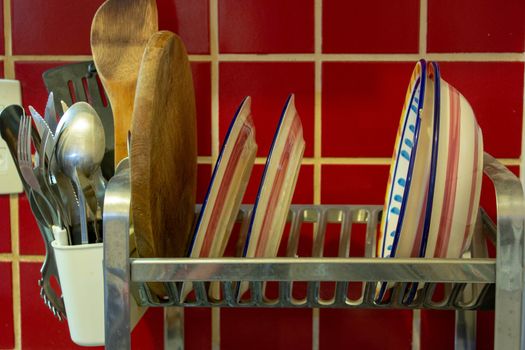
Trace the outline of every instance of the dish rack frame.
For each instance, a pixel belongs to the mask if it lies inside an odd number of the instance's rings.
[[[382,207],[367,205],[292,205],[288,218],[290,222],[286,258],[228,258],[206,259],[174,258],[130,258],[133,248],[128,237],[132,229],[130,219],[130,199],[129,162],[122,161],[107,188],[104,207],[104,273],[105,349],[130,349],[130,297],[134,297],[140,305],[165,308],[164,348],[184,348],[183,307],[276,307],[408,309],[437,309],[456,310],[455,349],[475,349],[476,310],[495,308],[495,349],[524,349],[524,250],[525,206],[523,190],[519,179],[497,160],[485,152],[484,159],[484,173],[491,179],[495,189],[497,210],[496,225],[480,207],[472,244],[462,259],[384,259],[374,258],[377,228]],[[352,228],[354,224],[366,224],[365,257],[349,257],[348,253],[352,240]],[[339,257],[323,257],[326,227],[333,224],[339,227]],[[296,257],[302,226],[312,223],[313,237],[312,257]],[[247,230],[251,206],[242,206],[238,218],[240,225],[240,243]],[[377,286],[380,281],[390,282],[392,287],[387,300],[377,301],[375,295]],[[181,302],[179,298],[180,286],[183,281],[192,283],[195,291],[190,299]],[[156,298],[147,285],[152,282],[164,283],[167,299]],[[249,297],[237,298],[236,287],[239,281],[249,281]],[[276,282],[279,294],[269,298],[265,292],[266,282]],[[496,245],[496,259],[488,258],[486,238]],[[332,283],[333,294],[327,299],[320,290],[323,283]],[[407,299],[407,292],[413,283],[420,283],[414,300]],[[207,285],[220,286],[221,294],[213,299],[207,290]],[[355,283],[361,283],[359,298],[350,299],[349,289],[355,290]],[[300,298],[295,296],[295,287],[301,283],[306,291]]]

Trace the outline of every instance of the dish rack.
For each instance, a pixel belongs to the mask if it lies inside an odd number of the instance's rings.
[[[525,206],[523,191],[519,179],[489,154],[484,154],[484,171],[494,184],[497,206],[497,224],[493,223],[486,213],[480,209],[471,246],[462,259],[375,259],[376,236],[382,208],[378,206],[364,205],[292,205],[288,216],[289,230],[285,258],[228,258],[206,259],[174,258],[130,258],[130,201],[129,164],[125,161],[121,163],[107,188],[104,212],[104,261],[105,343],[106,349],[130,349],[130,298],[132,294],[140,305],[154,307],[165,307],[165,347],[183,348],[183,307],[245,307],[419,309],[456,310],[456,349],[475,349],[475,310],[495,308],[495,349],[525,349],[523,340],[524,240]],[[338,233],[338,258],[323,257],[323,250],[328,226],[336,226]],[[312,257],[296,257],[301,235],[301,227],[310,226],[313,232]],[[348,257],[355,225],[366,231],[363,257]],[[251,206],[242,206],[237,222],[240,227],[239,243],[247,232]],[[375,295],[378,282],[390,282],[393,287],[387,300],[377,301]],[[195,295],[184,302],[179,299],[181,281],[192,282]],[[156,298],[147,285],[152,282],[163,283],[168,294],[166,299]],[[250,288],[249,297],[237,298],[236,287],[240,281],[249,281]],[[207,292],[207,285],[220,285],[221,294],[213,299]],[[488,258],[486,240],[491,240],[496,247],[496,259]],[[406,293],[415,281],[419,285],[416,297],[407,301]],[[264,287],[269,283],[279,291],[268,297]],[[330,297],[322,291],[327,282],[331,287]],[[300,289],[305,293],[300,296],[295,291]]]

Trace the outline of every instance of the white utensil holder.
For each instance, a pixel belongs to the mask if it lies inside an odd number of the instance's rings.
[[[103,243],[80,245],[62,245],[57,241],[53,241],[52,245],[55,253],[62,292],[67,316],[67,320],[71,339],[77,344],[83,346],[99,346],[105,344],[104,325],[104,294],[103,271]],[[133,329],[145,312],[147,308],[138,307],[133,297],[130,297],[130,307],[131,329]]]

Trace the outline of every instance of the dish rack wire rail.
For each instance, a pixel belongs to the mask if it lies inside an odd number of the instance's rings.
[[[104,205],[104,271],[105,337],[107,349],[130,349],[130,297],[134,297],[139,305],[153,307],[165,307],[165,348],[175,345],[180,349],[183,345],[183,307],[242,307],[418,309],[456,310],[456,325],[455,344],[457,349],[475,349],[475,310],[495,309],[495,349],[525,349],[522,330],[524,310],[523,296],[525,202],[520,180],[497,160],[485,152],[484,159],[484,173],[493,181],[496,197],[497,217],[496,225],[483,209],[479,210],[471,246],[462,259],[410,258],[381,259],[375,257],[376,240],[383,207],[370,205],[292,205],[289,212],[284,257],[272,258],[231,258],[201,259],[179,258],[133,258],[134,247],[130,245],[130,202],[129,163],[123,160],[108,185]],[[241,250],[248,228],[251,206],[241,206],[235,230],[238,234],[237,251]],[[167,296],[159,299],[148,287],[151,282],[163,283]],[[384,298],[378,300],[376,293],[381,282],[388,282],[391,287]],[[180,298],[181,284],[190,282],[194,291],[185,299]],[[496,259],[488,258],[487,239],[496,246]],[[307,246],[310,241],[311,253],[308,257],[298,256],[301,247]],[[248,285],[248,292],[238,296],[240,282]],[[349,256],[353,246],[355,251],[364,251],[361,257]],[[334,257],[324,257],[328,245]],[[411,290],[417,291],[412,298]]]

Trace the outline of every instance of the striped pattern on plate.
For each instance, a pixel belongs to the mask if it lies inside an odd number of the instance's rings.
[[[255,130],[251,114],[251,97],[246,97],[239,107],[231,123],[213,172],[209,187],[198,219],[188,255],[195,258],[200,257],[221,257],[224,253],[243,197],[246,189],[256,156],[257,146],[255,139]],[[184,300],[191,289],[191,283],[187,282],[183,286],[181,296]],[[209,291],[216,290],[212,287]]]
[[[470,244],[478,209],[481,189],[483,154],[483,138],[472,109],[467,100],[453,87],[441,78],[441,98],[442,124],[440,128],[440,137],[443,141],[439,145],[435,195],[432,210],[432,217],[426,255],[428,257],[443,257],[458,258]]]
[[[276,257],[282,236],[290,204],[297,180],[305,146],[302,124],[294,103],[294,95],[290,95],[284,107],[266,164],[254,207],[243,253],[243,257]],[[247,289],[248,283],[241,283],[239,295],[243,294]]]
[[[401,116],[387,188],[385,203],[380,229],[380,235],[377,247],[377,255],[381,257],[392,257],[396,255],[396,250],[406,209],[407,200],[409,196],[415,160],[415,156],[417,152],[421,115],[425,98],[426,78],[426,61],[420,60],[413,71],[408,88]]]

